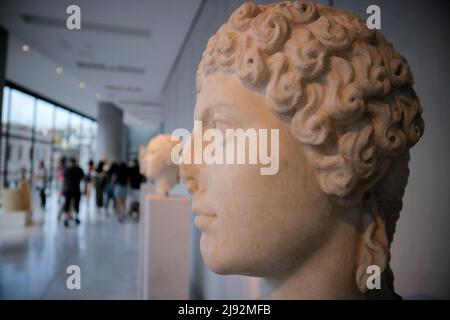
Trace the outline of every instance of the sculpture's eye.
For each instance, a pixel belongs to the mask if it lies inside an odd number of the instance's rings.
[[[216,113],[212,115],[211,120],[211,128],[217,129],[221,131],[225,137],[226,129],[232,129],[233,127],[232,123],[231,122],[224,114],[220,113]]]
[[[224,135],[226,131],[226,129],[230,129],[232,128],[231,123],[230,125],[227,121],[221,120],[213,120],[213,128],[220,130]]]

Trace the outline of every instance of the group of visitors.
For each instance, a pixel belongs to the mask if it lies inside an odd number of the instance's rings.
[[[123,222],[127,213],[137,219],[139,212],[139,194],[140,186],[144,179],[140,172],[138,160],[134,159],[128,166],[125,162],[108,165],[106,161],[99,161],[96,167],[94,161],[90,160],[88,163],[86,173],[79,167],[75,158],[70,158],[62,157],[56,170],[56,187],[59,192],[58,197],[59,210],[58,215],[58,221],[64,216],[64,225],[68,228],[70,221],[74,221],[76,225],[80,224],[79,213],[81,195],[83,194],[89,202],[93,188],[95,191],[95,201],[98,212],[104,212],[109,217],[112,208],[113,212],[117,215],[119,222]],[[40,205],[44,209],[46,205],[46,194],[48,179],[48,174],[44,162],[41,160],[34,176],[34,184],[38,192],[40,200]]]
[[[104,211],[106,215],[110,214],[111,203],[115,213],[117,214],[119,222],[123,222],[126,214],[138,214],[139,193],[140,185],[143,181],[144,177],[141,175],[137,159],[134,159],[128,166],[125,162],[117,163],[112,163],[108,168],[104,161],[99,162],[95,170],[95,178],[96,206],[100,212]]]

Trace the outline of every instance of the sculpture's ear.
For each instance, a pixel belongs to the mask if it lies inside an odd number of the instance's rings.
[[[356,283],[360,291],[364,293],[369,289],[368,283],[369,277],[376,276],[380,277],[377,282],[381,284],[381,275],[388,265],[390,258],[389,242],[384,218],[379,214],[377,206],[375,202],[372,202],[371,206],[365,211],[363,221],[362,239],[357,262]]]

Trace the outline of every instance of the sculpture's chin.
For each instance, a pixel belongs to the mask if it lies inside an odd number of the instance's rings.
[[[214,237],[206,233],[202,233],[200,244],[201,252],[204,262],[212,272],[222,275],[246,275],[251,276],[255,274],[248,269],[249,265],[248,261],[239,256],[238,252],[224,246],[219,246],[215,241]]]
[[[232,271],[225,267],[223,263],[219,263],[215,260],[207,256],[206,257],[202,255],[205,262],[209,269],[213,272],[220,275],[228,275],[235,274],[237,274],[232,272]]]
[[[210,235],[203,233],[202,234],[200,243],[201,253],[204,261],[210,270],[215,273],[225,275],[233,273],[230,267],[229,260],[228,263],[224,262],[227,260],[222,250],[217,250],[214,245],[214,241]]]

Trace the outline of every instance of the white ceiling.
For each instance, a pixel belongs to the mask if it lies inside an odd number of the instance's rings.
[[[115,103],[126,112],[127,122],[160,121],[161,107],[161,91],[201,0],[78,0],[74,1],[56,0],[2,0],[0,4],[0,24],[7,28],[11,34],[18,37],[31,46],[29,51],[36,50],[54,63],[64,68],[64,77],[70,75],[73,79],[72,84],[61,90],[67,90],[66,96],[76,96],[80,101],[70,106],[85,112],[87,105],[92,116],[96,99],[111,101]],[[67,17],[66,8],[71,4],[77,4],[81,9],[81,30],[67,30],[65,22]],[[100,64],[111,69],[126,69],[122,72],[111,70],[87,69],[79,66],[79,63]],[[30,15],[40,18],[52,18],[53,24],[47,19],[47,24],[25,22],[22,15]],[[37,72],[38,68],[26,68],[29,77],[40,77]],[[53,99],[52,88],[47,88],[43,93]],[[20,58],[23,53],[11,52],[13,60]],[[81,89],[73,83],[86,82],[86,88]],[[59,98],[63,92],[54,93]],[[17,61],[18,68],[24,63]],[[39,83],[40,90],[45,84]],[[98,31],[105,28],[109,31]],[[123,34],[129,31],[134,34]],[[51,81],[47,81],[50,87]]]

